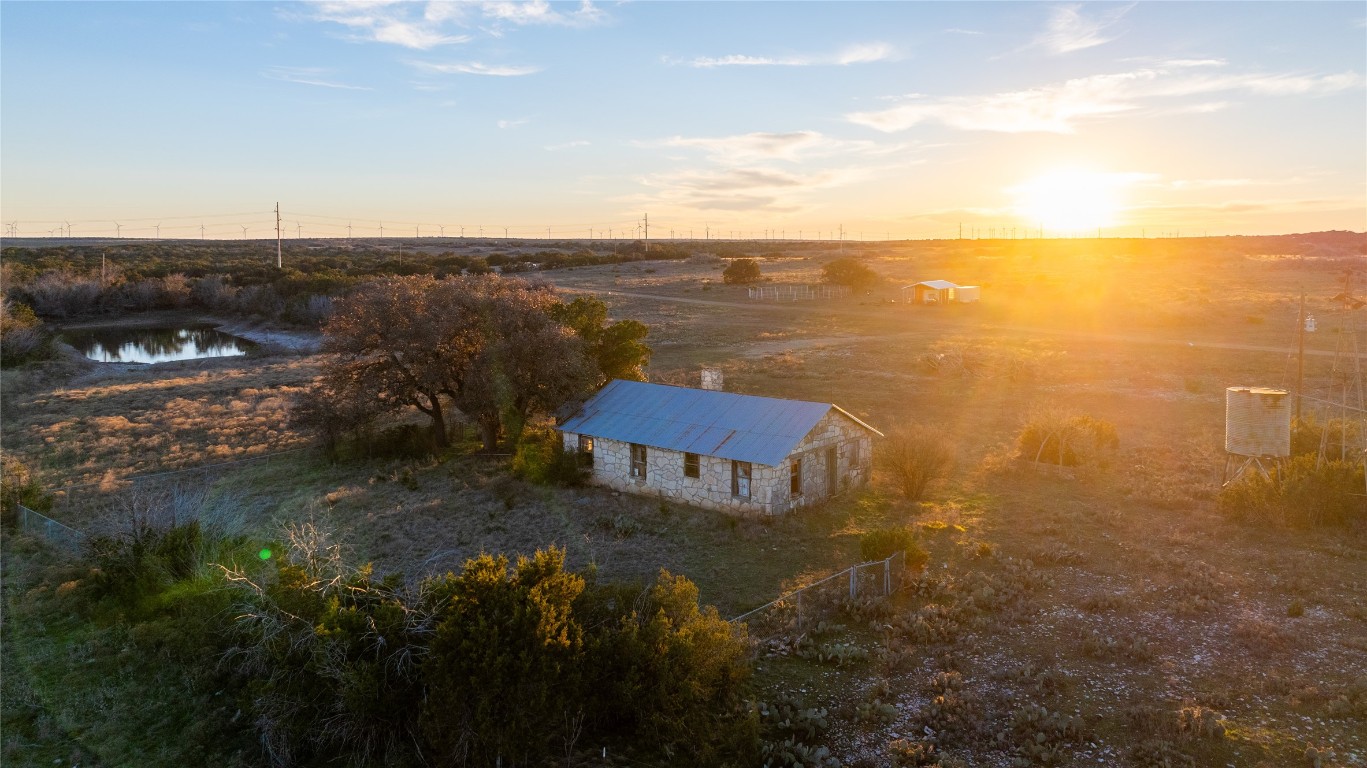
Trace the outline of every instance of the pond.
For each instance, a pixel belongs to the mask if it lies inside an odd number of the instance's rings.
[[[64,341],[92,360],[103,362],[155,363],[202,358],[243,355],[256,347],[254,343],[218,330],[210,326],[181,327],[171,328],[103,327],[64,331],[61,335]]]

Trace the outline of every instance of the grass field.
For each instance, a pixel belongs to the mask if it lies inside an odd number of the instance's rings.
[[[1294,386],[1295,323],[1301,289],[1320,324],[1307,340],[1306,393],[1328,399],[1352,357],[1352,316],[1332,304],[1341,264],[1225,252],[1172,252],[1146,260],[1103,242],[1103,259],[1073,247],[1053,262],[992,245],[975,252],[961,244],[865,253],[868,263],[895,285],[935,277],[984,286],[981,306],[908,307],[891,287],[840,302],[780,306],[749,302],[742,287],[721,285],[718,265],[680,261],[580,268],[540,275],[565,290],[599,293],[617,317],[633,317],[651,326],[652,380],[695,384],[699,364],[720,366],[730,391],[835,402],[881,429],[909,423],[930,425],[954,441],[957,469],[920,504],[900,501],[881,477],[870,492],[777,521],[743,520],[595,489],[552,489],[512,479],[502,459],[475,456],[470,442],[441,460],[329,464],[306,451],[216,474],[215,492],[232,495],[263,542],[284,522],[309,516],[330,526],[357,557],[412,576],[452,568],[479,551],[522,551],[559,543],[575,568],[592,564],[605,579],[646,580],[662,567],[696,580],[704,598],[732,616],[857,560],[861,533],[902,522],[917,527],[932,557],[916,588],[876,615],[850,615],[805,636],[800,644],[850,644],[864,653],[839,664],[811,659],[778,642],[760,650],[757,696],[771,701],[785,692],[831,711],[828,743],[846,764],[891,765],[889,743],[941,732],[946,753],[972,766],[1010,766],[1015,758],[1062,765],[1307,765],[1306,748],[1334,748],[1324,765],[1367,766],[1367,601],[1364,527],[1309,532],[1234,524],[1219,513],[1226,386]],[[75,363],[3,373],[5,450],[26,459],[52,487],[88,483],[277,451],[303,443],[285,427],[286,404],[316,374],[317,358],[269,355],[213,362],[107,368]],[[1020,427],[1039,409],[1062,409],[1112,422],[1122,442],[1106,462],[1059,477],[1012,457]],[[33,731],[52,736],[42,756],[83,748],[111,760],[97,723],[63,743],[74,720],[94,718],[45,672],[5,701]],[[1079,718],[1076,730],[1037,728],[1061,752],[1050,758],[1023,751],[1028,703]],[[816,282],[821,260],[798,252],[760,262],[773,282]],[[81,528],[102,514],[97,487],[60,497],[53,514]],[[51,659],[39,635],[14,636],[7,627],[6,666]],[[882,628],[942,609],[960,611],[941,633],[923,637]],[[1175,725],[1182,709],[1217,712],[1224,735]]]

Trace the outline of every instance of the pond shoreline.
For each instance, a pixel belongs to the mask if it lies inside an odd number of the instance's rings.
[[[227,318],[195,312],[172,310],[161,310],[111,317],[51,324],[57,333],[95,328],[117,328],[126,329],[153,328],[171,325],[203,325],[254,343],[260,347],[256,354],[287,354],[309,355],[319,351],[321,344],[320,333],[301,330],[287,330],[273,324],[234,318]],[[103,363],[89,360],[100,365],[112,365],[121,363]],[[159,366],[166,363],[151,363]]]

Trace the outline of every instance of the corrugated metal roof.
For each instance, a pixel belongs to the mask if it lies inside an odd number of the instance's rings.
[[[832,404],[782,399],[614,379],[560,426],[563,431],[685,452],[776,466],[832,408],[876,434],[881,433]]]
[[[946,280],[929,280],[919,282],[915,284],[904,287],[909,288],[917,286],[926,286],[936,290],[942,290],[950,288],[955,288],[959,287],[958,285]]]

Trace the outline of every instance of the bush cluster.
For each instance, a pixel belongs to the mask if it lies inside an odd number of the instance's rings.
[[[1019,456],[1026,460],[1063,466],[1076,466],[1099,463],[1106,453],[1115,451],[1120,446],[1115,424],[1088,416],[1055,411],[1039,411],[1031,416],[1016,439]]]
[[[1341,526],[1364,519],[1364,471],[1361,463],[1333,460],[1321,462],[1313,455],[1301,455],[1267,475],[1250,472],[1222,489],[1219,500],[1221,510],[1234,519],[1247,522],[1305,527],[1326,526]]]
[[[904,497],[913,501],[921,499],[930,484],[946,476],[953,467],[955,456],[954,447],[943,430],[921,425],[915,425],[892,431],[881,443],[876,456],[881,467],[891,476]]]

